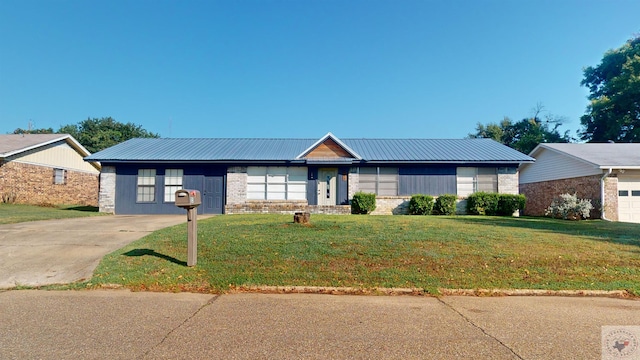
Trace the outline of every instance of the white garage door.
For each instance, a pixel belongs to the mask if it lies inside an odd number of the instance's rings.
[[[618,182],[618,189],[619,221],[628,222],[640,223],[640,177],[619,177]]]

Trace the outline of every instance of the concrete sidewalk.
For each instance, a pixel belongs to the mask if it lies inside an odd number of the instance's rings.
[[[538,297],[445,297],[440,299],[414,296],[348,296],[293,294],[235,294],[218,296],[202,294],[131,293],[123,290],[83,291],[0,291],[0,359],[255,359],[340,359],[403,358],[430,359],[472,358],[481,359],[601,359],[601,325],[640,325],[640,301],[604,298]]]
[[[13,287],[21,285],[34,286],[62,283],[69,283],[91,277],[93,271],[103,256],[124,246],[156,230],[184,222],[186,228],[186,215],[146,215],[144,216],[103,216],[18,223],[16,224],[0,225],[0,289]]]

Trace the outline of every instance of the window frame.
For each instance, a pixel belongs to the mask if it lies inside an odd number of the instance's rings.
[[[136,203],[157,203],[156,194],[156,181],[157,173],[156,169],[151,169],[145,168],[143,169],[138,169],[136,180]],[[147,191],[150,189],[152,191]]]
[[[173,169],[165,169],[164,178],[164,190],[163,199],[165,203],[175,203],[175,191],[183,189],[184,183],[184,169],[171,168]],[[175,172],[175,175],[168,175]]]
[[[399,192],[399,187],[400,172],[398,167],[358,167],[358,187],[359,191],[377,194],[375,196],[398,196]],[[392,194],[388,191],[395,189],[395,194]],[[392,187],[386,187],[392,183]],[[387,192],[382,195],[381,192]],[[365,187],[361,186],[365,183]]]
[[[308,178],[308,167],[269,166],[247,166],[247,185],[246,200],[277,201],[307,200]]]
[[[53,184],[56,185],[66,185],[67,183],[67,170],[60,168],[54,168],[53,171]]]

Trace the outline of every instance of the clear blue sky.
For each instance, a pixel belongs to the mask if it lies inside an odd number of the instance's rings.
[[[606,50],[618,47],[640,30],[640,0],[514,0],[434,1],[386,0],[264,0],[216,1],[120,0],[98,1],[74,0],[1,0],[0,5],[0,134],[27,127],[57,129],[62,125],[75,124],[87,118],[112,117],[121,122],[133,122],[164,137],[290,137],[319,138],[329,131],[342,138],[462,138],[474,130],[477,123],[499,122],[505,115],[516,121],[532,115],[532,109],[540,102],[550,114],[567,118],[566,128],[574,134],[587,104],[587,90],[580,86],[583,67],[598,64]]]

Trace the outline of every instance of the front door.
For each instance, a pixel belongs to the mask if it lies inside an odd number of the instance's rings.
[[[338,169],[334,168],[322,168],[318,170],[318,205],[336,205],[337,181]]]
[[[224,176],[205,176],[204,190],[203,197],[203,204],[204,206],[203,213],[208,214],[223,214],[224,192]]]

